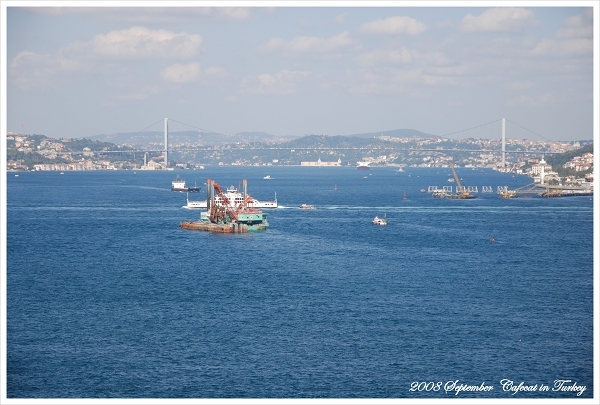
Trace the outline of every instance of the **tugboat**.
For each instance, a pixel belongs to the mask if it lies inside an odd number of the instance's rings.
[[[195,183],[194,187],[187,187],[186,184],[185,180],[181,179],[178,175],[176,179],[172,181],[171,191],[186,192],[198,192],[200,191],[200,187],[198,187],[196,183]]]

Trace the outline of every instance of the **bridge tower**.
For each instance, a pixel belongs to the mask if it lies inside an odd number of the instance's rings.
[[[165,169],[169,168],[168,167],[168,118],[164,118],[164,159]]]

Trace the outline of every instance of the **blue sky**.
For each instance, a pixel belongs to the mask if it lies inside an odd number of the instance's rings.
[[[268,2],[276,7],[257,7],[268,3],[236,2],[250,7],[190,7],[208,5],[208,2],[154,3],[163,7],[139,7],[148,3],[94,3],[103,7],[58,7],[61,3],[1,2],[5,20],[6,131],[43,134],[51,137],[86,137],[117,132],[137,132],[165,118],[228,135],[244,131],[262,131],[281,136],[306,134],[336,135],[413,128],[430,134],[444,135],[505,118],[532,132],[507,133],[507,137],[557,140],[593,139],[594,109],[593,16],[598,17],[598,1],[559,3],[559,7],[547,7],[543,2],[479,2],[487,7],[446,7],[446,3],[428,3],[428,7],[408,7],[406,2],[373,3],[326,3],[331,6],[291,7],[289,2]],[[463,132],[452,137],[499,137],[500,124],[479,133]],[[174,123],[170,124],[170,131],[187,130],[192,128]],[[162,131],[161,122],[150,129]],[[127,4],[136,7],[114,7],[115,4]]]

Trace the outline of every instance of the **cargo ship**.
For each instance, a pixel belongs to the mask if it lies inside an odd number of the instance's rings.
[[[202,212],[199,221],[194,221],[180,222],[179,228],[190,230],[200,230],[221,233],[245,233],[253,231],[257,231],[266,230],[269,226],[266,214],[259,210],[247,205],[253,198],[247,195],[247,181],[243,180],[244,187],[242,195],[242,201],[236,205],[229,201],[227,195],[222,189],[220,185],[212,180],[208,179],[206,183],[207,195],[207,210]],[[221,201],[217,205],[217,196]]]
[[[172,181],[171,191],[184,192],[198,192],[200,191],[200,187],[198,187],[195,183],[194,187],[187,187],[186,184],[185,180],[181,179],[178,175],[175,180]]]

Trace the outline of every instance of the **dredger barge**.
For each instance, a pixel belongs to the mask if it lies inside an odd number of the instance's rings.
[[[213,180],[207,179],[206,185],[207,197],[207,211],[201,213],[199,221],[180,222],[179,227],[183,229],[207,231],[221,233],[246,233],[252,231],[266,230],[268,226],[267,215],[258,209],[247,207],[254,198],[247,194],[247,180],[243,180],[243,201],[236,206],[231,204],[226,194],[222,189],[220,185]]]

